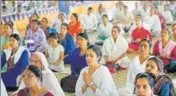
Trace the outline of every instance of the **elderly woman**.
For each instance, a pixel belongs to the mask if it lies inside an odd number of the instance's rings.
[[[168,28],[164,28],[161,32],[161,40],[158,40],[155,44],[153,48],[153,55],[158,56],[163,60],[164,66],[168,65],[172,60],[176,60],[176,43],[171,40],[169,40],[169,33],[167,29]]]
[[[68,33],[69,29],[68,24],[64,23],[61,25],[60,43],[64,48],[65,52],[64,50],[64,58],[65,56],[64,61],[65,64],[71,63],[68,61],[68,56],[72,54],[73,51],[76,47],[76,45],[72,36]]]
[[[17,89],[18,88],[18,84],[19,82],[17,78],[19,76],[20,76],[23,71],[29,63],[29,51],[25,48],[20,46],[20,39],[19,35],[15,34],[12,34],[10,37],[9,41],[10,45],[10,48],[6,49],[2,54],[1,59],[1,76],[5,86],[6,87],[8,91],[13,91]]]
[[[41,71],[37,66],[33,65],[29,65],[28,68],[25,69],[22,76],[22,80],[23,80],[26,86],[25,88],[20,90],[17,95],[18,96],[55,96],[40,84],[40,83],[42,79],[42,73]]]
[[[99,47],[95,45],[90,45],[87,50],[86,55],[86,60],[88,65],[89,66],[82,69],[80,75],[76,84],[76,96],[89,96],[87,95],[96,96],[118,96],[117,90],[116,89],[115,84],[111,75],[109,71],[105,66],[101,66],[98,62],[100,60],[101,56],[101,52]]]
[[[33,40],[34,41],[35,51],[45,52],[47,47],[47,42],[46,37],[43,30],[40,28],[39,29],[39,25],[36,23],[39,21],[35,20],[32,20],[31,24],[31,28],[27,31],[26,39],[29,40]]]
[[[127,57],[126,58],[126,53],[128,48],[128,44],[124,37],[120,35],[120,28],[117,26],[113,26],[112,29],[112,33],[111,37],[107,38],[104,42],[102,49],[102,54],[105,62],[103,63],[107,65],[105,66],[114,65],[112,66],[118,65],[122,67],[122,68],[126,68],[129,64],[129,61]]]
[[[134,57],[129,65],[127,76],[127,83],[126,88],[130,94],[131,93],[132,93],[134,89],[134,83],[133,83],[137,74],[143,72],[145,72],[145,68],[147,61],[149,58],[150,57],[149,52],[151,45],[150,46],[150,41],[146,39],[142,39],[144,40],[141,40],[139,47],[140,52],[138,56]]]
[[[57,79],[53,72],[49,69],[48,64],[46,58],[43,53],[39,52],[35,52],[31,57],[30,61],[32,65],[34,65],[38,67],[41,71],[43,76],[42,80],[41,82],[43,86],[44,84],[44,88],[45,87],[52,93],[57,96],[65,96],[63,91],[60,86],[60,84],[59,84]],[[17,90],[19,90],[25,87],[26,86],[22,83],[21,82],[20,88]],[[24,80],[23,82],[25,82]]]
[[[155,78],[154,85],[154,94],[160,96],[176,96],[176,93],[175,93],[173,84],[170,78],[166,75],[164,75],[163,70],[163,64],[162,60],[157,57],[150,57],[152,58],[148,59],[146,66],[145,71],[149,73]]]
[[[139,42],[143,39],[147,39],[151,41],[152,39],[152,37],[149,31],[144,28],[142,24],[142,18],[140,16],[136,16],[136,23],[137,27],[132,31],[132,33],[131,37],[132,41],[129,45],[128,52],[137,53],[138,53],[139,49]]]

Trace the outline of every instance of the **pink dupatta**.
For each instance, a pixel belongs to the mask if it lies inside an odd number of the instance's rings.
[[[169,41],[163,49],[162,46],[162,42],[160,40],[159,45],[159,49],[160,55],[164,54],[164,56],[170,57],[170,55],[172,51],[176,45],[176,43],[172,41]]]

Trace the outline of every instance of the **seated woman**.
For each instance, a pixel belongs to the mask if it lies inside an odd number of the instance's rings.
[[[164,6],[164,12],[163,10],[162,14],[164,17],[166,21],[164,22],[167,24],[172,24],[173,22],[173,17],[169,8],[169,6],[170,5],[166,4]]]
[[[85,67],[87,66],[86,58],[86,54],[87,48],[89,44],[89,42],[88,37],[86,33],[79,33],[76,39],[77,39],[77,42],[78,48],[74,49],[74,50],[70,56],[68,56],[68,59],[70,63],[71,67],[71,75],[69,75],[61,79],[61,86],[65,92],[75,92],[75,88],[76,82],[78,78],[79,74],[80,76],[80,71]]]
[[[164,66],[168,65],[171,61],[172,60],[176,60],[176,43],[171,40],[169,40],[169,33],[167,29],[168,28],[164,28],[161,32],[161,40],[158,40],[155,44],[153,48],[153,55],[158,56],[161,58],[164,64]]]
[[[86,53],[89,43],[88,37],[86,33],[79,33],[77,37],[77,42],[79,46],[78,48],[74,49],[73,53],[71,54],[69,58],[71,63],[71,74],[75,76],[79,76],[80,75],[80,71],[85,67],[87,66],[86,57]]]
[[[56,77],[53,72],[49,69],[48,64],[46,60],[46,58],[43,53],[39,52],[35,52],[31,57],[30,61],[32,65],[34,65],[38,67],[40,70],[41,68],[41,70],[43,77],[41,82],[43,86],[44,86],[51,92],[55,95],[58,96],[65,96],[63,90],[62,90],[58,81]],[[18,90],[20,90],[24,88],[25,88],[24,81],[20,84],[20,86]]]
[[[103,63],[107,65],[106,66],[112,65],[116,65],[116,64],[120,66],[122,67],[120,68],[125,68],[129,65],[129,61],[127,57],[126,58],[126,53],[128,48],[128,44],[124,37],[120,35],[120,28],[117,26],[113,26],[112,29],[112,36],[106,39],[104,42],[102,49],[102,54],[105,62]]]
[[[107,13],[106,12],[104,9],[103,5],[101,4],[99,4],[98,9],[97,13],[96,11],[97,22],[98,20],[98,25],[102,23],[102,16]]]
[[[49,35],[50,27],[48,25],[48,20],[45,16],[43,19],[42,17],[41,24],[41,29],[43,30],[46,37]]]
[[[31,28],[27,31],[27,34],[26,39],[29,40],[33,40],[34,41],[35,51],[45,52],[47,48],[47,44],[46,37],[43,30],[40,28],[39,29],[39,25],[36,23],[39,21],[35,20],[32,20],[31,24]]]
[[[60,12],[59,15],[59,17],[61,21],[61,23],[68,23],[66,14],[64,12]]]
[[[139,16],[137,16],[136,19],[136,23],[137,27],[133,30],[131,37],[132,38],[132,42],[133,43],[129,44],[128,52],[137,53],[139,52],[139,42],[143,39],[147,39],[151,41],[152,41],[152,37],[149,31],[145,29],[142,25],[142,18]]]
[[[68,56],[72,54],[73,51],[76,47],[76,45],[73,38],[68,32],[68,24],[64,23],[61,25],[60,43],[64,48],[64,64],[66,64],[70,63],[68,60]]]
[[[17,90],[19,81],[18,81],[17,77],[20,76],[23,71],[26,67],[28,64],[29,66],[29,51],[23,47],[20,46],[20,39],[19,35],[15,34],[12,34],[10,37],[9,41],[10,45],[10,48],[7,49],[3,51],[1,58],[1,76],[5,86],[7,89],[7,91],[13,91]]]
[[[135,78],[138,73],[145,72],[145,68],[147,61],[150,57],[149,52],[151,45],[150,46],[150,41],[146,39],[142,39],[144,40],[141,40],[139,48],[140,52],[138,56],[134,57],[129,65],[127,76],[127,82],[126,87],[125,94],[128,93],[133,93],[134,87],[134,82]],[[124,92],[120,93],[123,94],[124,94]]]
[[[106,14],[105,13],[102,17],[102,21],[104,22],[100,23],[100,24],[98,28],[98,34],[99,34],[97,38],[98,39],[102,41],[102,42],[107,38],[110,36],[111,36],[111,31],[113,26],[108,20],[108,15]]]
[[[83,17],[82,22],[85,32],[90,33],[88,32],[93,32],[97,31],[98,20],[97,20],[96,16],[93,12],[93,8],[92,7],[88,7],[87,12]]]
[[[149,59],[148,59],[145,69],[146,72],[151,74],[155,79],[153,80],[155,80],[154,83],[154,94],[158,96],[176,96],[176,93],[174,89],[174,86],[171,80],[168,76],[163,73],[163,64],[162,60],[157,57],[153,57]]]
[[[2,39],[1,43],[2,41],[2,46],[3,50],[8,49],[10,46],[9,42],[9,38],[11,34],[18,34],[17,30],[16,32],[15,30],[14,32],[13,23],[14,22],[10,23],[10,21],[4,24],[4,33],[1,38],[2,38],[1,41]]]
[[[81,24],[79,20],[78,19],[78,15],[76,13],[72,13],[71,15],[71,19],[69,20],[71,20],[69,24],[68,31],[70,35],[76,37],[81,31]]]
[[[136,95],[134,96],[155,96],[153,94],[153,90],[154,82],[151,82],[151,79],[149,74],[145,73],[141,73],[137,74],[137,75],[135,79],[135,83],[134,81],[135,85],[135,93]]]
[[[17,95],[18,96],[55,96],[40,84],[40,83],[42,79],[42,73],[41,71],[37,66],[33,65],[29,65],[28,68],[25,69],[22,76],[22,80],[23,80],[26,86],[25,88],[20,90]]]
[[[160,12],[158,8],[156,8],[156,14],[159,18],[161,26],[161,28],[167,27],[166,26],[166,20],[162,13]]]
[[[148,19],[148,22],[147,22],[151,27],[151,31],[150,31],[152,35],[153,36],[157,36],[155,37],[160,36],[161,29],[162,27],[161,28],[161,23],[159,19],[158,15],[156,15],[156,8],[152,7],[150,10],[150,15]]]
[[[59,33],[50,33],[48,37],[48,39],[50,39],[51,44],[49,45],[47,50],[46,55],[48,60],[49,66],[54,72],[64,72],[64,61],[63,63],[64,57],[64,49],[62,45],[60,43],[59,45],[60,38],[58,34]]]
[[[100,47],[99,47],[95,45],[90,45],[87,50],[86,55],[86,60],[89,67],[86,67],[82,69],[79,77],[76,84],[76,96],[118,96],[118,92],[117,92],[115,84],[111,75],[109,71],[105,66],[101,66],[98,62],[100,60],[101,56],[101,51]]]

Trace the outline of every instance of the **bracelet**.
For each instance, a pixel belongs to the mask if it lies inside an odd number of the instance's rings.
[[[94,84],[92,81],[89,85],[88,83],[88,87],[92,86],[90,85],[94,85]]]

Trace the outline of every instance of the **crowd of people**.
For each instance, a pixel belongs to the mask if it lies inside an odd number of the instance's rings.
[[[52,8],[57,7],[54,3],[56,2],[54,1],[10,1],[2,0],[1,4],[2,8],[1,6],[1,12],[2,16],[3,16],[16,13],[20,14],[21,13],[28,11],[33,11],[37,9],[48,8]]]
[[[172,1],[168,2],[164,1],[156,2],[158,1],[136,1],[134,10],[131,13],[128,8],[122,1],[118,1],[113,12],[113,19],[109,21],[107,12],[103,5],[104,4],[99,4],[98,11],[94,12],[95,11],[91,6],[87,10],[87,14],[80,20],[78,13],[70,13],[70,18],[68,19],[64,12],[60,12],[58,15],[52,22],[50,27],[48,23],[48,18],[39,18],[38,14],[35,13],[29,17],[29,23],[26,27],[25,35],[24,39],[22,39],[18,30],[14,29],[14,25],[12,21],[9,21],[4,24],[1,23],[1,46],[2,51],[0,52],[1,58],[1,96],[8,96],[8,92],[10,92],[12,96],[65,96],[65,92],[74,92],[76,96],[129,96],[133,95],[140,96],[152,96],[156,95],[161,96],[176,96],[176,91],[175,93],[176,86],[167,74],[168,73],[176,73],[176,2]],[[114,73],[120,70],[127,70],[127,80],[125,88],[117,88],[114,81],[111,73]],[[57,79],[55,73],[60,73],[65,72],[65,65],[69,63],[71,74],[59,80]],[[89,41],[91,33],[97,33],[96,41],[93,43]],[[127,56],[131,54],[137,54],[130,60]],[[128,37],[124,37],[127,33]]]

